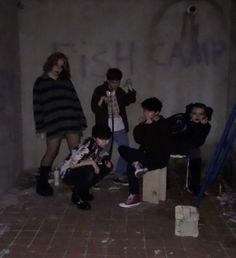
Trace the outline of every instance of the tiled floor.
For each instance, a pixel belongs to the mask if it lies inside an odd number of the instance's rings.
[[[199,227],[200,233],[198,238],[188,237],[178,237],[174,235],[175,223],[174,207],[179,204],[184,205],[191,205],[192,198],[191,194],[181,191],[181,187],[172,187],[167,194],[167,201],[157,205],[145,203],[135,208],[125,209],[118,207],[118,203],[126,198],[127,192],[127,187],[123,187],[119,190],[108,190],[113,184],[111,178],[104,180],[102,190],[94,192],[96,198],[91,202],[92,206],[91,211],[80,211],[70,201],[70,189],[61,185],[55,189],[55,193],[53,197],[46,198],[36,195],[33,187],[13,192],[2,199],[0,203],[0,258],[6,257],[58,258],[148,258],[154,257],[163,258],[217,258],[236,257],[236,210],[234,198],[217,199],[213,193],[201,202],[199,211],[200,215]]]

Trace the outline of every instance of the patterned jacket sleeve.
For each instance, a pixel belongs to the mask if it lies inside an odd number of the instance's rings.
[[[90,147],[90,141],[88,138],[88,140],[79,145],[75,148],[72,151],[67,158],[66,158],[61,167],[60,172],[61,177],[63,178],[66,173],[71,167],[72,164],[75,164],[73,165],[80,163],[87,155],[88,159],[91,151],[89,145]]]

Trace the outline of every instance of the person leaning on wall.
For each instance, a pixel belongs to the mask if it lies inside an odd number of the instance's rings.
[[[39,195],[46,196],[51,196],[53,193],[53,189],[48,182],[48,175],[51,171],[51,167],[58,153],[63,138],[65,138],[70,151],[79,144],[81,133],[87,126],[87,122],[77,94],[73,85],[70,79],[70,71],[68,59],[63,53],[55,52],[48,57],[43,67],[43,74],[35,80],[33,91],[33,110],[36,133],[42,138],[46,137],[46,150],[41,160],[36,179],[36,191]]]

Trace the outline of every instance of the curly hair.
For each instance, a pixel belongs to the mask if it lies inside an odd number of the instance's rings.
[[[193,108],[200,108],[204,110],[207,118],[208,118],[209,122],[211,120],[213,112],[213,109],[210,107],[209,107],[202,103],[198,102],[194,103],[192,103],[188,104],[185,108],[185,113],[188,115],[190,115],[191,111],[192,113]]]
[[[48,57],[44,65],[43,66],[43,70],[46,74],[47,73],[51,71],[53,66],[56,65],[59,59],[63,59],[64,61],[64,66],[62,71],[59,77],[62,79],[70,79],[71,75],[70,72],[70,68],[67,56],[64,54],[60,52],[54,52]]]

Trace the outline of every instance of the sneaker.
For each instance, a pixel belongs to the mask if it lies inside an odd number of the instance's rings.
[[[127,180],[123,179],[124,178],[114,177],[113,180],[114,183],[118,185],[128,186],[128,184]]]
[[[101,189],[101,185],[100,184],[96,184],[92,186],[92,189],[95,190],[100,190]]]
[[[79,200],[76,204],[76,205],[79,209],[86,210],[90,210],[91,209],[91,205],[86,201]]]
[[[125,208],[129,208],[137,206],[141,204],[141,203],[140,199],[139,194],[131,194],[127,197],[129,198],[124,202],[119,204],[120,207]]]
[[[147,168],[143,167],[141,163],[137,162],[135,165],[135,169],[136,169],[134,173],[136,174],[134,175],[138,178],[140,178],[149,170]]]
[[[73,204],[77,204],[77,203],[80,199],[76,193],[74,192],[73,192],[71,197],[71,201]],[[94,195],[89,193],[85,198],[85,201],[90,201],[94,200]]]

